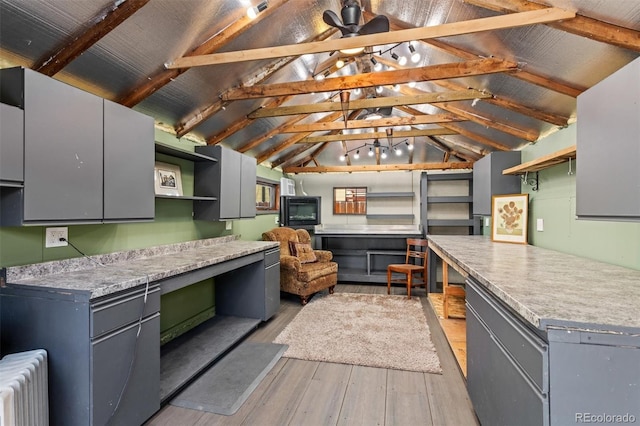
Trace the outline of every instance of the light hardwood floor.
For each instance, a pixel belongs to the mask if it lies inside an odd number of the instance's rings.
[[[231,417],[166,405],[148,422],[148,426],[173,425],[187,426],[224,425],[277,426],[282,425],[386,425],[412,426],[417,425],[478,425],[467,392],[464,378],[423,289],[414,289],[411,294],[420,297],[431,332],[433,342],[440,358],[443,374],[432,374],[282,358],[269,373],[239,410]],[[277,315],[254,331],[247,339],[262,342],[271,342],[291,320],[301,308],[297,299],[283,294],[281,307]],[[339,284],[335,290],[341,292],[386,294],[386,286]],[[406,294],[406,289],[393,287],[392,294]]]

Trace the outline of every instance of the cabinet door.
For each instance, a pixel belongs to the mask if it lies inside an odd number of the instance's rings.
[[[242,154],[233,150],[220,147],[220,158],[218,164],[221,168],[219,196],[218,201],[220,212],[220,219],[234,219],[240,217],[240,205],[242,182],[241,174],[242,160]]]
[[[152,118],[140,113],[105,99],[104,104],[104,220],[136,220],[153,219],[154,215],[154,122]]]
[[[473,170],[473,214],[491,216],[491,204],[493,195],[521,193],[521,187],[519,176],[502,175],[503,170],[514,166],[520,164],[521,160],[521,154],[518,150],[511,152],[494,152],[477,161],[474,165]]]
[[[25,135],[24,180],[24,222],[41,222],[98,221],[102,219],[103,207],[103,103],[103,99],[25,68],[24,75]]]
[[[241,155],[241,174],[240,178],[241,182],[240,195],[240,218],[252,218],[256,216],[256,159],[245,155]]]
[[[578,96],[577,103],[577,146],[579,153],[579,163],[576,178],[576,208],[578,216],[586,218],[593,217],[619,219],[640,219],[640,170],[637,165],[640,159],[640,57]],[[611,159],[611,152],[622,154]]]
[[[0,104],[0,186],[4,183],[11,183],[20,184],[23,180],[24,118],[23,111],[16,107],[4,104]]]

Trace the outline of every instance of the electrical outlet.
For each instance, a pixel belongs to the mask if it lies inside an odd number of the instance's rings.
[[[233,226],[233,222],[231,221],[226,221],[225,224],[225,229],[228,230],[232,230]]]
[[[68,246],[68,242],[66,241],[68,237],[68,227],[52,227],[50,228],[46,228],[45,243],[45,248],[49,248],[58,247]],[[65,239],[65,241],[60,241],[61,237]]]
[[[275,223],[276,225],[279,224],[279,218],[277,215],[275,218]]]

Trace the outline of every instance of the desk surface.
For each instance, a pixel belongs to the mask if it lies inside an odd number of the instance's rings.
[[[534,246],[492,242],[489,238],[481,236],[446,236],[434,235],[428,237],[431,247],[448,257],[450,262],[467,273],[536,328],[543,330],[555,326],[563,327],[590,328],[613,331],[640,331],[640,271],[622,267]]]
[[[278,247],[279,242],[247,241],[239,240],[237,236],[229,236],[154,247],[137,250],[92,256],[88,258],[79,258],[22,266],[8,267],[6,273],[7,287],[24,287],[87,296],[90,300],[151,282],[167,278],[259,252]]]

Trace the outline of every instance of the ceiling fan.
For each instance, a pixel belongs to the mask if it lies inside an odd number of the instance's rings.
[[[385,32],[388,32],[390,27],[388,18],[383,15],[378,15],[363,25],[360,25],[362,11],[360,6],[356,0],[344,0],[341,12],[342,21],[333,10],[328,10],[324,11],[323,16],[323,21],[327,24],[340,30],[343,38],[353,37],[361,35],[367,35]],[[357,54],[363,51],[364,47],[339,50],[345,54],[352,55]]]

